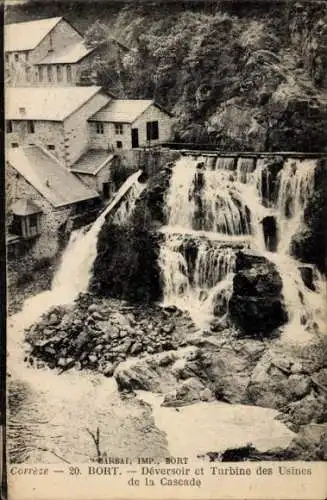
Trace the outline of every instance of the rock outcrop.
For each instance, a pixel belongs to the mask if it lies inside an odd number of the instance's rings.
[[[235,271],[235,275],[233,281],[233,292],[229,304],[229,312],[231,320],[240,330],[241,335],[264,336],[270,335],[279,327],[287,321],[287,314],[283,303],[282,288],[282,281],[273,263],[269,262],[265,257],[249,252],[243,251],[238,253],[236,260]]]

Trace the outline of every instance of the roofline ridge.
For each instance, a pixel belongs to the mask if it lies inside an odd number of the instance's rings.
[[[12,52],[25,52],[27,51],[36,49],[49,33],[51,33],[56,26],[57,26],[60,21],[64,19],[63,17],[55,17],[51,18],[44,18],[48,20],[51,19],[57,19],[56,23],[52,26],[52,28],[48,30],[45,34],[37,43],[37,44],[28,49],[24,50],[16,50]],[[42,19],[36,20],[38,19],[31,21],[26,21],[24,22],[42,21]],[[21,24],[19,23],[13,23],[16,24]],[[9,52],[11,51],[6,51]]]

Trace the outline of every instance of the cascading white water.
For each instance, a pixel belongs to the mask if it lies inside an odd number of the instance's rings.
[[[107,216],[124,197],[127,192],[132,191],[129,196],[138,196],[144,187],[137,181],[142,172],[138,171],[130,176],[117,192],[114,198],[88,230],[84,228],[73,232],[63,254],[60,266],[53,279],[51,290],[40,293],[25,301],[23,310],[10,318],[7,339],[10,368],[15,369],[15,363],[10,363],[15,357],[15,361],[21,360],[23,352],[21,346],[24,339],[24,329],[33,323],[48,309],[53,306],[72,303],[78,294],[86,290],[91,276],[92,267],[96,256],[98,235]],[[126,219],[127,214],[123,200],[116,213],[121,209]],[[134,204],[129,197],[129,205],[132,210]]]
[[[113,444],[122,456],[130,453],[130,444],[124,448],[119,441],[119,430],[122,421],[126,420],[126,406],[121,403],[114,380],[105,380],[105,385],[98,374],[82,373],[74,369],[61,375],[45,367],[41,371],[24,363],[26,352],[24,329],[34,323],[52,306],[72,303],[79,293],[87,289],[96,252],[98,234],[108,214],[120,203],[116,213],[118,218],[126,220],[135,204],[135,199],[145,187],[138,182],[141,170],[129,177],[103,212],[88,230],[84,228],[73,232],[63,254],[60,266],[53,280],[52,289],[26,300],[22,311],[8,318],[7,329],[7,369],[11,376],[8,380],[10,401],[8,419],[9,425],[8,438],[11,461],[39,463],[51,463],[61,461],[60,455],[73,462],[89,461],[93,454],[92,444],[85,429],[111,421],[111,426],[108,431],[106,425],[102,425],[102,443],[105,449],[112,449]],[[135,429],[131,425],[130,434],[135,435]],[[135,411],[135,418],[139,418],[139,411]],[[124,203],[125,195],[128,203],[128,208]],[[129,407],[128,414],[136,410]],[[18,405],[14,399],[18,393]],[[92,400],[92,410],[90,413],[90,400]],[[25,404],[19,404],[20,399]]]
[[[287,159],[278,176],[278,198],[276,202],[271,191],[271,173],[264,159],[238,158],[236,168],[234,158],[218,157],[215,162],[209,157],[184,157],[176,162],[167,196],[168,225],[162,230],[166,236],[161,249],[160,261],[165,289],[165,303],[172,303],[191,312],[194,318],[200,310],[202,320],[204,310],[209,318],[215,304],[223,295],[227,303],[232,291],[234,246],[238,237],[238,243],[248,244],[276,265],[283,282],[283,292],[289,319],[288,331],[299,337],[299,330],[315,331],[323,329],[324,318],[320,317],[323,310],[324,282],[319,273],[315,272],[315,291],[309,290],[303,282],[297,261],[290,255],[290,244],[293,236],[301,229],[307,200],[313,195],[316,160]],[[267,251],[264,237],[263,220],[267,217],[278,221],[278,252]],[[195,267],[192,277],[183,250],[183,241],[192,237],[197,250]],[[229,239],[229,249],[220,244]],[[208,247],[208,240],[216,243]]]
[[[169,234],[166,238],[166,243],[162,245],[159,257],[159,263],[163,273],[163,278],[165,285],[165,304],[173,303],[183,309],[189,309],[195,321],[205,326],[211,318],[211,313],[218,298],[227,306],[231,280],[233,275],[235,260],[235,254],[232,249],[224,245],[217,246],[204,239],[197,241],[195,255],[193,254],[183,236]]]
[[[245,184],[250,182],[252,175],[252,174],[256,167],[254,158],[247,158],[242,157],[238,158],[236,171],[237,177],[237,181]]]
[[[314,181],[315,169],[317,164],[316,160],[306,160],[300,161],[296,159],[288,159],[279,174],[279,185],[277,205],[280,237],[278,251],[285,254],[289,254],[291,241],[294,235],[300,230],[303,223],[304,211],[308,200],[312,197],[314,190]]]

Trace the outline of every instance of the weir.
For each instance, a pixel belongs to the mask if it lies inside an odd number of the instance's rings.
[[[284,299],[289,319],[288,329],[300,337],[300,331],[312,331],[315,327],[324,328],[322,319],[324,288],[324,281],[315,268],[315,291],[309,290],[304,284],[299,271],[300,264],[292,255],[291,247],[292,239],[304,226],[304,211],[314,191],[315,171],[318,159],[286,158],[279,168],[271,168],[264,158],[203,155],[198,155],[193,152],[181,157],[175,164],[166,200],[168,225],[161,230],[165,235],[160,254],[160,262],[164,283],[164,304],[172,304],[187,309],[201,326],[207,326],[214,313],[226,314],[233,284],[235,257],[238,250],[246,248],[263,256],[275,265],[282,279]]]

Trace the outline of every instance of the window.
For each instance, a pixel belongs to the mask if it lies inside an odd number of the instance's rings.
[[[72,81],[72,76],[71,65],[67,65],[66,69],[67,77],[67,81],[70,82]]]
[[[123,124],[121,123],[115,123],[115,131],[116,135],[123,135]]]
[[[104,124],[101,122],[96,122],[96,133],[99,134],[104,134]]]
[[[33,134],[35,133],[35,126],[34,121],[30,120],[29,121],[28,119],[27,124],[28,133]]]
[[[49,82],[52,82],[53,80],[53,69],[51,65],[48,65],[47,68],[47,77]]]
[[[25,55],[25,57],[26,63],[29,59],[29,52],[26,52]]]
[[[32,68],[28,67],[26,69],[26,80],[29,82],[31,79],[31,69]]]
[[[9,55],[7,52],[5,55],[5,60],[8,64],[9,60]]]
[[[105,199],[108,199],[110,196],[110,186],[109,182],[106,182],[102,184],[102,194]]]
[[[19,60],[19,55],[17,52],[14,56],[15,61],[18,62]]]
[[[116,144],[116,145],[118,149],[122,149],[123,145],[121,141],[117,141]]]
[[[42,82],[43,80],[43,72],[44,68],[43,66],[39,66],[39,81]]]
[[[13,125],[11,120],[7,120],[6,123],[6,131],[8,134],[13,132]]]
[[[146,123],[147,135],[147,139],[148,141],[152,140],[156,140],[159,139],[159,130],[158,121],[152,121]]]
[[[13,142],[12,144],[11,142],[11,147],[14,148],[18,148],[19,146],[19,144],[15,142]]]
[[[52,33],[49,33],[49,52],[52,52],[53,50],[53,42]]]
[[[55,145],[51,144],[48,144],[47,147],[48,150],[55,150]]]
[[[62,67],[61,65],[57,65],[56,69],[57,73],[57,81],[60,82],[62,81],[63,74],[62,73]]]
[[[30,228],[36,229],[38,225],[38,215],[36,214],[32,214],[30,215],[29,216]]]

